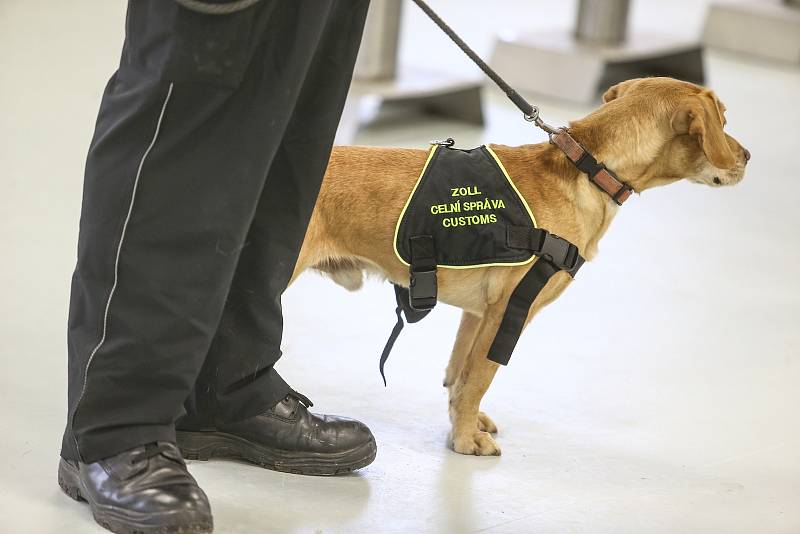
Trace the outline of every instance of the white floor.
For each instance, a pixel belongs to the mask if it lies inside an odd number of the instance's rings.
[[[443,305],[429,319],[406,330],[387,367],[389,387],[384,389],[377,371],[377,357],[394,320],[391,288],[374,280],[361,293],[349,294],[319,276],[307,275],[286,293],[285,355],[279,369],[294,386],[310,395],[319,409],[360,418],[370,425],[380,445],[377,462],[356,475],[327,479],[284,475],[233,463],[193,463],[190,468],[211,497],[218,533],[305,532],[768,533],[800,533],[800,337],[799,232],[800,70],[711,53],[708,57],[709,82],[728,106],[729,129],[754,155],[743,184],[719,191],[683,183],[649,193],[626,204],[601,247],[599,259],[583,268],[578,281],[526,331],[509,367],[500,371],[484,404],[500,427],[501,458],[462,457],[447,449],[446,396],[440,383],[459,314]],[[118,57],[123,15],[122,1],[86,0],[79,2],[4,0],[0,4],[0,378],[0,403],[5,431],[0,446],[0,533],[103,532],[91,522],[88,508],[68,500],[57,488],[55,475],[66,394],[65,325],[69,283],[75,255],[83,162],[102,88]],[[463,147],[485,142],[520,144],[542,139],[500,97],[490,92],[486,130],[421,118],[410,123],[378,123],[360,134],[359,143],[422,146],[430,139],[452,134]],[[487,22],[491,27],[541,25],[548,17],[565,25],[572,15],[567,7],[520,16],[524,2],[505,0]],[[587,109],[541,100],[544,115],[555,124],[582,115]],[[434,2],[453,15],[454,25],[465,26],[481,2]],[[449,47],[418,15],[412,15],[417,43]],[[703,11],[685,0],[675,3],[691,12],[690,31],[698,30]],[[487,51],[492,33],[473,27],[464,32]],[[404,58],[424,57],[419,46],[405,46]],[[455,69],[470,69],[448,50]],[[635,20],[653,20],[637,10]]]

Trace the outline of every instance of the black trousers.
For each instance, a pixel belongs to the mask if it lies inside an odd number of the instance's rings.
[[[235,15],[211,16],[191,12],[168,0],[136,0],[129,2],[126,35],[120,66],[106,87],[86,165],[77,264],[72,281],[68,334],[69,368],[69,412],[61,456],[89,463],[147,442],[174,439],[176,421],[191,427],[243,419],[262,412],[285,396],[289,388],[272,366],[279,357],[282,329],[281,296],[290,279],[318,192],[351,78],[369,0],[265,0]]]

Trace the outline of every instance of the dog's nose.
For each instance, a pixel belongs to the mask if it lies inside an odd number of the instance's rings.
[[[747,163],[751,158],[751,153],[747,149],[743,147],[743,151],[745,160]]]

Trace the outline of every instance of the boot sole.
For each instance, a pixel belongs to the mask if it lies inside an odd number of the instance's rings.
[[[63,492],[76,501],[88,503],[96,522],[106,529],[117,534],[210,534],[213,530],[213,520],[199,520],[191,514],[183,511],[156,517],[151,514],[137,513],[125,509],[93,503],[85,496],[89,494],[83,489],[77,465],[61,458],[58,470],[58,483]],[[157,521],[163,524],[152,524]]]
[[[204,432],[177,431],[177,443],[184,459],[205,461],[215,459],[239,460],[275,471],[314,476],[331,476],[345,474],[367,466],[373,462],[378,451],[374,439],[352,449],[338,453],[301,453],[276,449],[257,444],[231,434],[210,431]]]

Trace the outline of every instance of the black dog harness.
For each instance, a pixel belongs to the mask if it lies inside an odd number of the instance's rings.
[[[409,288],[395,285],[397,322],[381,355],[380,370],[385,382],[384,366],[391,350],[404,325],[403,316],[410,323],[418,322],[430,312],[437,302],[437,268],[462,269],[496,266],[522,266],[537,260],[519,283],[511,295],[497,333],[488,353],[489,359],[503,365],[507,364],[521,334],[532,303],[553,275],[564,270],[573,278],[584,262],[576,246],[564,239],[536,226],[535,218],[525,199],[519,192],[497,156],[489,147],[483,146],[469,150],[454,149],[452,140],[433,143],[427,162],[397,222],[394,241],[395,252],[399,260],[410,268]]]
[[[489,359],[503,365],[507,364],[524,326],[527,315],[534,300],[555,273],[565,271],[573,278],[584,261],[575,245],[536,226],[529,209],[531,225],[516,225],[513,220],[521,214],[518,206],[499,213],[500,207],[490,204],[487,209],[494,209],[495,220],[491,218],[492,213],[482,213],[476,218],[472,215],[456,215],[459,226],[487,226],[486,231],[475,231],[468,237],[461,233],[445,234],[431,222],[439,219],[426,216],[427,222],[403,222],[408,206],[399,220],[395,238],[395,253],[410,269],[410,288],[395,286],[398,320],[381,356],[380,368],[385,384],[384,364],[396,339],[403,327],[402,313],[411,324],[426,316],[437,302],[436,267],[449,268],[485,267],[491,265],[522,265],[538,257],[511,295],[500,326],[488,354]],[[523,113],[524,118],[547,133],[551,143],[558,147],[572,164],[588,177],[590,182],[610,196],[617,205],[621,205],[632,195],[632,189],[574,139],[566,128],[554,128],[543,121],[537,107],[531,105],[490,67],[422,0],[412,0],[506,95]],[[527,207],[497,158],[486,146],[468,151],[456,151],[482,161],[481,166],[485,167],[485,152],[491,155],[523,205]],[[426,196],[426,200],[440,198],[443,185],[423,186],[427,168],[423,172],[411,197],[415,196],[417,187],[435,192]],[[505,189],[496,180],[476,191],[490,191],[501,199]],[[451,240],[464,241],[468,243],[465,250],[452,252],[447,245]],[[453,142],[450,138],[446,143],[436,143],[446,149],[443,153],[450,153]],[[498,238],[498,231],[505,224],[505,244]],[[429,162],[438,150],[434,146]],[[488,175],[497,176],[497,172],[487,170]],[[458,180],[458,176],[450,176],[448,180]],[[528,260],[516,261],[528,254]],[[439,263],[445,257],[450,264]]]
[[[415,265],[413,271],[419,272],[414,262],[427,255],[431,256],[439,267],[459,269],[492,265],[523,265],[531,261],[534,256],[530,250],[507,247],[507,227],[536,227],[536,222],[531,210],[492,150],[485,146],[468,150],[454,149],[452,138],[432,146],[425,166],[398,220],[394,240],[396,256],[407,266]],[[415,308],[425,308],[423,303],[413,303]]]

